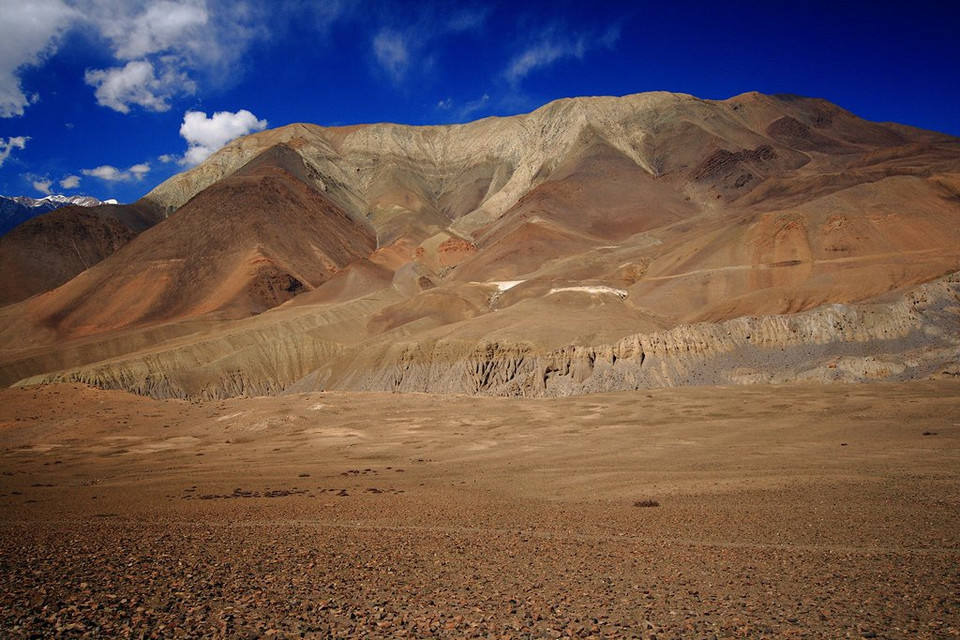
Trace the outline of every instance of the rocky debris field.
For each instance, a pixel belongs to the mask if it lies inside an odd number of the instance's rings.
[[[6,638],[69,637],[382,638],[946,638],[960,636],[960,391],[954,381],[860,387],[772,387],[684,389],[542,401],[379,394],[318,394],[205,403],[163,402],[71,385],[0,391],[0,635]]]
[[[0,623],[7,637],[335,637],[612,638],[739,637],[948,637],[957,633],[957,552],[798,548],[749,545],[706,545],[541,531],[447,528],[410,529],[297,522],[143,522],[104,517],[81,523],[61,523],[40,528],[4,527],[4,591]]]

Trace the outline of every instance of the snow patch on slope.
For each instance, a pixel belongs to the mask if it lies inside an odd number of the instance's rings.
[[[496,281],[488,283],[497,287],[498,291],[502,293],[526,281],[524,280],[517,280],[513,281]]]
[[[597,295],[612,295],[624,300],[628,295],[628,291],[607,286],[572,286],[568,287],[552,288],[547,295],[552,295],[556,293],[567,292],[582,292]]]

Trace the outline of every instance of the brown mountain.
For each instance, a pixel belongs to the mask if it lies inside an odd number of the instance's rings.
[[[721,102],[658,92],[618,98],[560,100],[528,114],[440,128],[383,124],[333,128],[299,124],[244,137],[143,198],[168,217],[75,279],[43,295],[0,309],[3,383],[44,375],[161,395],[211,396],[310,388],[379,389],[542,395],[670,384],[805,379],[898,379],[956,368],[955,280],[945,276],[960,269],[960,139],[898,125],[867,122],[821,99],[747,94]]]
[[[131,205],[67,206],[28,220],[0,238],[0,306],[19,301],[61,285],[86,269],[107,257],[141,232],[160,220],[159,212],[152,204],[142,201]]]
[[[368,256],[375,249],[373,233],[364,223],[356,221],[300,178],[304,174],[301,158],[283,144],[264,151],[237,172],[203,190],[162,223],[141,234],[110,257],[48,295],[32,300],[29,306],[37,322],[54,329],[61,338],[103,333],[131,326],[160,323],[208,315],[221,319],[247,317],[278,305],[305,290],[313,290],[346,265]]]

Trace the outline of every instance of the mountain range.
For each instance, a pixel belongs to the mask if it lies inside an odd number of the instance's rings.
[[[31,219],[0,238],[0,383],[72,380],[163,397],[208,397],[323,389],[412,391],[521,395],[556,395],[679,384],[902,379],[959,373],[960,139],[896,124],[868,122],[822,99],[752,93],[717,102],[669,92],[628,96],[564,99],[527,114],[449,126],[361,125],[336,127],[296,124],[239,138],[194,168],[170,179],[133,204],[62,209]]]
[[[85,207],[97,206],[105,204],[117,204],[116,200],[101,201],[93,197],[80,195],[76,196],[68,196],[52,194],[39,199],[22,196],[9,197],[0,195],[0,235],[3,235],[18,225],[34,217],[59,208],[71,205]]]

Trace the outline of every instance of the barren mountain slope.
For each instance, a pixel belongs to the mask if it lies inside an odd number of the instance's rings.
[[[92,207],[68,206],[31,219],[21,224],[0,238],[0,306],[19,301],[59,286],[111,254],[160,219],[158,211],[148,202],[141,201],[132,205],[104,205]]]
[[[439,128],[382,124],[335,128],[294,125],[245,137],[145,196],[169,217],[109,259],[50,294],[0,310],[3,382],[69,368],[59,377],[160,395],[211,396],[280,391],[304,376],[301,386],[499,393],[559,394],[646,385],[691,383],[688,359],[654,374],[643,369],[661,334],[708,355],[731,350],[714,343],[732,324],[707,324],[689,331],[679,325],[804,311],[797,345],[776,330],[766,346],[790,351],[772,370],[742,349],[745,338],[716,364],[715,380],[786,379],[810,369],[816,379],[828,379],[823,351],[806,351],[805,341],[818,340],[857,359],[925,349],[916,337],[930,330],[930,352],[874,375],[857,364],[845,379],[910,377],[947,369],[956,351],[949,332],[955,278],[936,285],[934,301],[905,313],[896,301],[910,299],[910,288],[960,269],[960,141],[945,135],[864,121],[823,100],[748,94],[720,102],[661,93],[558,101],[526,115]],[[836,327],[816,338],[810,327],[831,326],[831,305],[867,302],[886,295],[873,329],[852,337]],[[631,375],[594,375],[594,360],[616,354]],[[632,360],[619,351],[623,340],[646,347]],[[747,333],[784,320],[746,320]],[[756,363],[738,374],[736,358],[744,356]]]
[[[812,162],[818,173],[828,167],[841,168],[844,157],[910,143],[921,146],[952,141],[946,136],[912,129],[866,122],[825,101],[748,94],[720,102],[661,92],[614,98],[606,97],[557,100],[527,115],[486,119],[463,125],[424,127],[383,124],[330,128],[298,124],[250,135],[232,143],[194,169],[172,178],[146,196],[170,213],[208,185],[232,173],[263,150],[281,142],[292,145],[316,170],[316,181],[342,206],[351,202],[374,209],[393,206],[411,211],[427,207],[459,221],[458,229],[467,234],[500,216],[534,186],[545,181],[587,142],[604,142],[649,174],[715,184],[738,168],[753,167],[763,174],[746,178],[735,190],[740,190],[785,168],[796,169]]]
[[[637,264],[657,259],[656,275],[680,278],[704,268],[767,271],[767,265],[802,260],[805,253],[822,266],[837,258],[894,254],[894,262],[916,263],[916,250],[938,255],[920,255],[921,266],[902,276],[897,266],[871,265],[878,277],[855,278],[851,287],[835,286],[800,268],[785,271],[775,280],[816,289],[827,283],[831,296],[791,295],[764,311],[806,309],[827,299],[862,300],[896,287],[932,278],[956,268],[956,226],[930,233],[958,210],[960,143],[949,136],[864,121],[822,100],[747,94],[718,103],[682,95],[654,93],[618,98],[590,98],[556,101],[528,115],[485,120],[451,127],[407,127],[383,124],[327,129],[301,124],[255,135],[224,149],[209,165],[175,177],[147,196],[166,207],[176,206],[179,197],[224,173],[254,150],[287,139],[315,170],[315,183],[346,208],[369,218],[392,267],[411,260],[458,281],[512,279],[534,273],[545,261],[567,258],[589,248],[617,244],[642,246],[631,258]],[[674,321],[735,316],[748,311],[753,292],[774,286],[767,275],[721,282],[703,310],[698,300],[669,312]],[[720,255],[710,248],[701,255],[700,234],[716,234],[730,248],[757,245],[752,250]],[[828,248],[819,247],[818,227],[805,239],[806,224],[829,227]],[[748,299],[726,310],[717,308],[717,296]],[[613,265],[612,272],[597,271],[596,278],[618,277],[621,265]],[[780,222],[786,229],[787,239],[776,237]],[[571,264],[579,279],[586,276],[580,265]],[[647,237],[627,239],[631,233],[649,232]],[[863,205],[870,207],[870,218],[860,215]],[[564,276],[553,264],[552,277]],[[669,246],[652,251],[650,244]],[[849,196],[837,195],[857,187]]]
[[[204,190],[167,220],[144,233],[122,249],[61,288],[27,302],[24,309],[36,324],[55,329],[64,338],[105,332],[146,323],[166,322],[214,313],[220,318],[238,318],[261,312],[287,300],[300,291],[316,287],[347,264],[366,256],[374,249],[372,234],[295,175],[301,158],[284,146],[266,151],[242,170]]]

